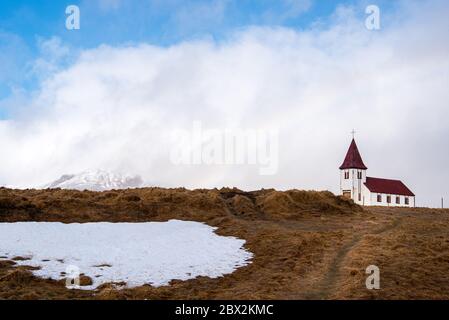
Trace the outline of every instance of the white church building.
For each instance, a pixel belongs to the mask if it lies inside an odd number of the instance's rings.
[[[412,207],[415,207],[415,195],[401,180],[396,180],[368,177],[366,176],[367,168],[363,162],[355,141],[353,138],[343,163],[340,167],[340,191],[343,196],[353,199],[354,202],[361,205],[370,206]]]

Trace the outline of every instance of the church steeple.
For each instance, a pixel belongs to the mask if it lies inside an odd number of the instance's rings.
[[[363,162],[362,158],[360,154],[354,138],[353,138],[348,150],[345,158],[342,164],[339,169],[341,170],[348,169],[356,169],[367,170],[367,168]]]

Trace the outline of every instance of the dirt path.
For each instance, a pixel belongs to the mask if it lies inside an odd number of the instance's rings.
[[[342,265],[348,253],[358,245],[365,235],[378,235],[392,230],[399,226],[402,220],[403,219],[399,217],[394,219],[392,223],[372,232],[368,233],[369,234],[355,236],[352,240],[343,245],[338,251],[332,261],[327,271],[323,280],[317,284],[317,288],[305,294],[304,298],[315,300],[325,299],[329,299],[332,293],[337,289],[336,286]]]

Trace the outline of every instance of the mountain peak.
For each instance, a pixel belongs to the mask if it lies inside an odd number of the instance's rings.
[[[88,170],[77,174],[66,174],[61,176],[60,178],[45,186],[45,188],[55,188],[79,190],[102,191],[117,189],[137,188],[143,186],[143,181],[141,177],[137,175],[133,176],[120,174],[118,173],[102,170]]]

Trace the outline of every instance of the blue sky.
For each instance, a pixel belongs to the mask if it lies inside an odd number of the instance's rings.
[[[363,0],[347,0],[343,1],[321,0],[194,0],[187,1],[181,0],[101,0],[67,1],[43,0],[36,1],[14,0],[2,0],[0,6],[0,101],[8,98],[15,91],[20,90],[31,91],[36,88],[38,82],[35,74],[30,73],[29,66],[41,55],[39,43],[56,36],[67,46],[73,49],[84,49],[96,47],[102,44],[115,45],[139,43],[147,43],[160,46],[166,46],[189,40],[208,37],[218,41],[224,39],[230,32],[250,26],[282,26],[300,30],[308,28],[317,23],[325,24],[337,7],[342,5],[356,7],[361,17],[365,7],[372,2]],[[65,8],[72,4],[79,6],[81,13],[81,30],[69,31],[65,28]],[[380,0],[375,3],[380,6],[384,12],[392,9],[397,1]],[[4,104],[0,104],[0,119],[8,117],[9,113]]]
[[[13,0],[5,0],[0,3],[0,30],[18,35],[32,48],[37,37],[46,37],[57,36],[77,46],[95,46],[103,43],[114,44],[132,41],[145,41],[163,45],[198,36],[209,35],[220,37],[229,30],[250,25],[279,25],[297,28],[306,28],[318,19],[324,19],[335,11],[336,6],[347,5],[360,7],[361,16],[365,7],[374,1],[356,0],[345,0],[341,1],[325,0],[181,0],[105,0],[65,1],[43,0],[35,1]],[[65,9],[70,3],[80,6],[83,28],[75,33],[64,29]],[[384,10],[392,7],[396,1],[379,0],[374,2]]]

